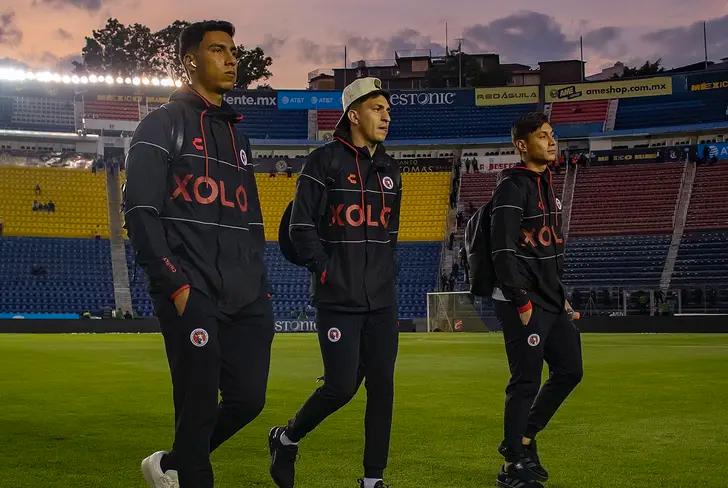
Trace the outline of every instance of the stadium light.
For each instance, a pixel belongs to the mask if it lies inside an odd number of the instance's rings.
[[[35,81],[43,83],[82,84],[103,84],[112,85],[117,84],[153,86],[158,87],[181,87],[183,83],[179,80],[175,80],[168,77],[164,78],[142,76],[127,76],[127,77],[97,74],[84,75],[56,73],[47,71],[40,71],[36,72],[13,68],[0,68],[0,81]]]

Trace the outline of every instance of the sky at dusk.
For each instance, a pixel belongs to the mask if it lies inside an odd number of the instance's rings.
[[[606,1],[568,0],[546,2],[465,0],[370,0],[366,2],[313,0],[305,1],[285,0],[251,1],[209,0],[201,2],[158,0],[4,0],[0,4],[0,65],[14,63],[38,70],[70,71],[70,60],[79,57],[86,36],[104,25],[108,17],[115,17],[125,24],[142,23],[154,30],[162,28],[176,19],[191,21],[218,18],[233,22],[237,28],[236,41],[248,47],[259,45],[273,58],[271,85],[276,88],[301,88],[306,86],[307,73],[315,69],[343,66],[343,46],[348,46],[349,62],[360,59],[391,59],[395,50],[430,49],[436,54],[444,52],[446,21],[449,27],[449,47],[456,45],[455,38],[463,38],[465,52],[494,52],[501,55],[501,62],[535,65],[540,61],[570,58],[579,59],[579,37],[583,36],[587,74],[593,74],[617,61],[633,65],[661,58],[667,68],[703,60],[703,21],[707,21],[709,58],[715,61],[728,57],[728,0],[610,0]]]

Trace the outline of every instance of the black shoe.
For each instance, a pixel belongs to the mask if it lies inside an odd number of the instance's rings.
[[[385,485],[383,481],[379,480],[374,486],[374,488],[391,488],[390,485]],[[364,488],[364,480],[362,479],[358,479],[359,486],[360,488]]]
[[[269,434],[269,448],[271,457],[270,474],[275,484],[280,488],[293,488],[295,476],[295,463],[298,451],[298,445],[293,445],[285,446],[280,442],[280,437],[285,431],[285,427],[273,427]]]
[[[539,481],[547,481],[549,476],[548,473],[541,463],[538,455],[536,439],[532,439],[531,444],[529,445],[523,445],[524,449],[526,458],[529,458],[531,462],[529,467],[536,475],[536,479]]]
[[[531,447],[523,446],[522,451],[516,452],[508,448],[504,440],[498,448],[498,452],[504,457],[509,466],[508,473],[513,475],[526,482],[539,481],[546,481],[548,478],[548,474],[539,461],[537,452],[535,446]],[[533,454],[537,455],[535,459],[531,457]]]
[[[515,464],[510,464],[508,468],[503,465],[496,479],[496,485],[500,488],[543,488],[543,485],[537,481],[526,481],[520,478],[516,472],[515,468]]]

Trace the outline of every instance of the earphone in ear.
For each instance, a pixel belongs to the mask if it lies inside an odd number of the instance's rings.
[[[197,68],[197,67],[194,61],[191,61],[190,63],[192,67]]]

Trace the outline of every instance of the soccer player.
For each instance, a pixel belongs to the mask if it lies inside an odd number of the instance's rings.
[[[388,458],[393,402],[393,375],[398,346],[395,274],[395,248],[397,240],[401,194],[400,174],[397,162],[387,154],[383,145],[390,126],[389,96],[382,88],[380,79],[362,77],[346,87],[342,96],[344,113],[337,125],[333,142],[311,153],[298,180],[291,218],[290,237],[297,252],[312,274],[313,296],[317,311],[318,337],[324,365],[324,385],[316,390],[286,427],[274,427],[269,434],[272,478],[279,488],[294,487],[294,465],[299,441],[330,415],[349,402],[364,379],[367,392],[365,423],[364,478],[358,481],[363,488],[384,488],[383,474]]]
[[[491,246],[496,279],[493,295],[496,313],[503,325],[503,332],[511,377],[506,389],[504,439],[498,449],[506,460],[496,480],[499,486],[517,488],[538,486],[549,477],[540,462],[536,444],[536,434],[544,429],[561,404],[582,379],[582,357],[579,331],[571,321],[579,318],[566,299],[564,287],[561,281],[564,243],[561,232],[561,201],[556,197],[548,165],[557,158],[557,147],[553,130],[544,114],[536,111],[522,116],[512,127],[512,140],[523,161],[518,167],[503,171],[492,201],[491,228]],[[549,379],[541,386],[543,360],[549,364]]]
[[[233,41],[234,27],[225,21],[207,21],[191,24],[180,33],[179,52],[191,82],[171,95],[171,102],[147,115],[137,128],[128,153],[124,203],[126,223],[138,263],[145,269],[162,331],[172,379],[175,416],[175,437],[171,452],[158,451],[142,461],[143,476],[150,487],[213,488],[213,474],[209,454],[257,416],[264,406],[274,325],[263,255],[265,244],[257,189],[252,167],[249,141],[233,128],[239,117],[223,99],[223,93],[233,88],[237,74],[236,46]]]

